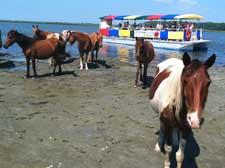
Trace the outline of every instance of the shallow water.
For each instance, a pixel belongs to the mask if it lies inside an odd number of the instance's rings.
[[[204,60],[206,59],[214,53],[217,55],[216,66],[225,66],[225,56],[224,58],[225,49],[223,46],[225,42],[225,32],[204,32],[204,37],[212,42],[207,46],[209,47],[207,51],[189,52],[192,57],[197,59]],[[134,53],[134,46],[119,45],[109,44],[105,44],[101,50],[99,55],[102,56],[118,57],[121,61],[126,62],[133,64],[136,64]],[[43,30],[56,32],[60,32],[65,29],[82,31],[89,33],[94,32],[98,30],[98,26],[84,26],[68,25],[46,24],[40,24],[39,27]],[[19,23],[5,22],[1,22],[0,27],[2,34],[3,42],[5,41],[6,35],[9,30],[14,29],[29,36],[32,36],[32,23]],[[22,50],[16,45],[14,45],[7,50],[1,48],[0,52],[4,55],[0,57],[4,57],[7,59],[14,61],[24,61]],[[181,58],[183,53],[184,52],[178,51],[160,49],[156,49],[156,54],[155,63],[159,63],[167,58],[176,57]],[[76,57],[78,56],[78,51],[76,47],[72,46],[67,46],[67,52]],[[8,54],[5,57],[4,54]]]

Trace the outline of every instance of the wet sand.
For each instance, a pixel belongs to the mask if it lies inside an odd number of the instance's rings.
[[[38,74],[43,76],[37,79],[24,79],[25,71],[10,72],[6,70],[0,70],[0,168],[7,168],[108,168],[159,168],[163,167],[164,157],[162,154],[156,153],[153,150],[157,137],[156,133],[159,127],[158,115],[151,108],[148,99],[148,95],[149,89],[133,88],[136,67],[121,62],[117,59],[106,58],[101,58],[100,64],[92,65],[89,71],[80,71],[78,67],[80,61],[76,60],[73,64],[63,65],[64,74],[59,76],[51,77],[52,68],[48,67],[47,63],[42,62],[38,62],[37,67]],[[225,67],[215,68],[209,70],[212,81],[209,92],[209,96],[205,111],[205,122],[201,130],[194,130],[194,136],[187,147],[188,155],[185,162],[185,167],[216,168],[220,168],[225,167],[224,161],[225,159],[225,95]],[[155,72],[155,64],[148,69],[149,85]],[[200,149],[198,152],[198,145]]]

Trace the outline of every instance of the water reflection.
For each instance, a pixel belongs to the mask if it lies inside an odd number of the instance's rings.
[[[134,46],[124,45],[113,44],[105,43],[103,48],[100,51],[100,56],[107,57],[118,57],[122,63],[123,62],[129,63],[133,65],[136,65],[135,54],[135,48]],[[156,55],[154,60],[153,63],[157,64],[169,58],[176,58],[181,59],[184,53],[183,51],[168,50],[162,49],[155,49],[155,53]],[[189,52],[189,54],[192,58],[193,59],[206,60],[209,55],[208,51],[197,51],[193,52]]]

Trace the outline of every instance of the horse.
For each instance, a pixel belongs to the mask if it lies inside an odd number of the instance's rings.
[[[56,39],[60,40],[60,35],[61,34],[52,32],[40,30],[38,25],[34,25],[32,26],[32,30],[34,37],[34,39],[39,40],[43,40],[52,38],[56,38]]]
[[[191,133],[191,130],[200,128],[203,123],[204,119],[203,114],[204,107],[208,96],[208,89],[211,82],[210,77],[207,71],[214,63],[216,59],[216,55],[214,54],[204,62],[200,62],[199,60],[191,60],[190,56],[186,53],[184,53],[183,60],[172,58],[165,61],[157,65],[157,72],[155,77],[150,88],[150,92],[149,97],[151,106],[155,112],[159,113],[160,125],[159,138],[157,144],[156,142],[155,151],[160,152],[160,151],[165,153],[166,157],[164,164],[164,168],[170,168],[170,155],[173,148],[174,150],[173,140],[174,134],[178,137],[179,141],[179,145],[176,154],[177,167],[181,168],[184,157],[184,149],[188,138]]]
[[[101,33],[95,32],[96,33],[91,33],[89,36],[91,40],[93,48],[92,49],[91,53],[92,57],[91,61],[93,64],[94,58],[94,51],[96,52],[95,55],[95,60],[97,63],[98,59],[98,55],[99,49],[103,47],[103,37]]]
[[[1,29],[0,31],[0,48],[2,48],[2,40],[1,33]]]
[[[33,25],[32,28],[33,36],[34,34],[33,38],[37,40],[43,40],[47,39],[56,38],[60,42],[62,49],[61,48],[62,54],[61,56],[64,56],[60,59],[65,61],[66,57],[70,57],[71,56],[67,53],[66,52],[66,43],[62,37],[61,38],[61,34],[57,33],[51,32],[40,30],[38,25]],[[48,61],[50,66],[55,66],[56,60],[55,61],[53,56],[52,58],[48,59],[50,60]]]
[[[150,42],[146,41],[145,42],[143,38],[136,38],[135,51],[136,58],[137,64],[136,78],[135,83],[135,87],[139,86],[138,85],[138,78],[140,74],[140,80],[145,86],[147,83],[147,69],[150,62],[154,59],[155,55],[154,48],[152,44]],[[144,65],[144,73],[142,77],[142,74],[142,65]]]
[[[78,44],[78,48],[80,56],[80,70],[83,70],[83,60],[84,54],[86,55],[85,60],[85,69],[88,70],[88,63],[87,65],[88,56],[90,52],[91,50],[92,52],[93,47],[92,42],[88,34],[86,33],[78,32],[74,31],[70,31],[70,35],[69,36],[68,41],[72,46],[77,40]]]
[[[34,77],[37,77],[36,68],[36,59],[44,60],[49,58],[53,56],[55,58],[56,62],[53,72],[53,75],[55,75],[55,71],[58,64],[59,68],[59,73],[62,73],[60,57],[59,56],[62,52],[60,46],[59,40],[58,40],[54,38],[43,40],[36,40],[23,34],[16,31],[17,30],[12,30],[8,32],[6,40],[4,46],[5,49],[7,49],[15,43],[16,43],[21,47],[26,58],[27,72],[26,77],[29,78],[30,76],[30,60],[32,61],[32,65],[34,74]]]

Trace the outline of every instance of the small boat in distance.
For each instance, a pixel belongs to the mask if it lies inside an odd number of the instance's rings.
[[[207,49],[208,47],[209,40],[205,40],[203,37],[203,29],[194,29],[194,22],[203,19],[203,17],[199,15],[195,14],[184,14],[180,15],[176,14],[170,14],[168,15],[130,15],[118,16],[112,15],[100,17],[100,23],[99,30],[104,37],[103,40],[105,43],[109,43],[131,45],[135,45],[135,38],[144,38],[152,43],[155,48],[178,50],[188,51],[201,50]],[[113,22],[117,22],[117,24],[113,24]],[[134,24],[130,24],[131,21]]]

